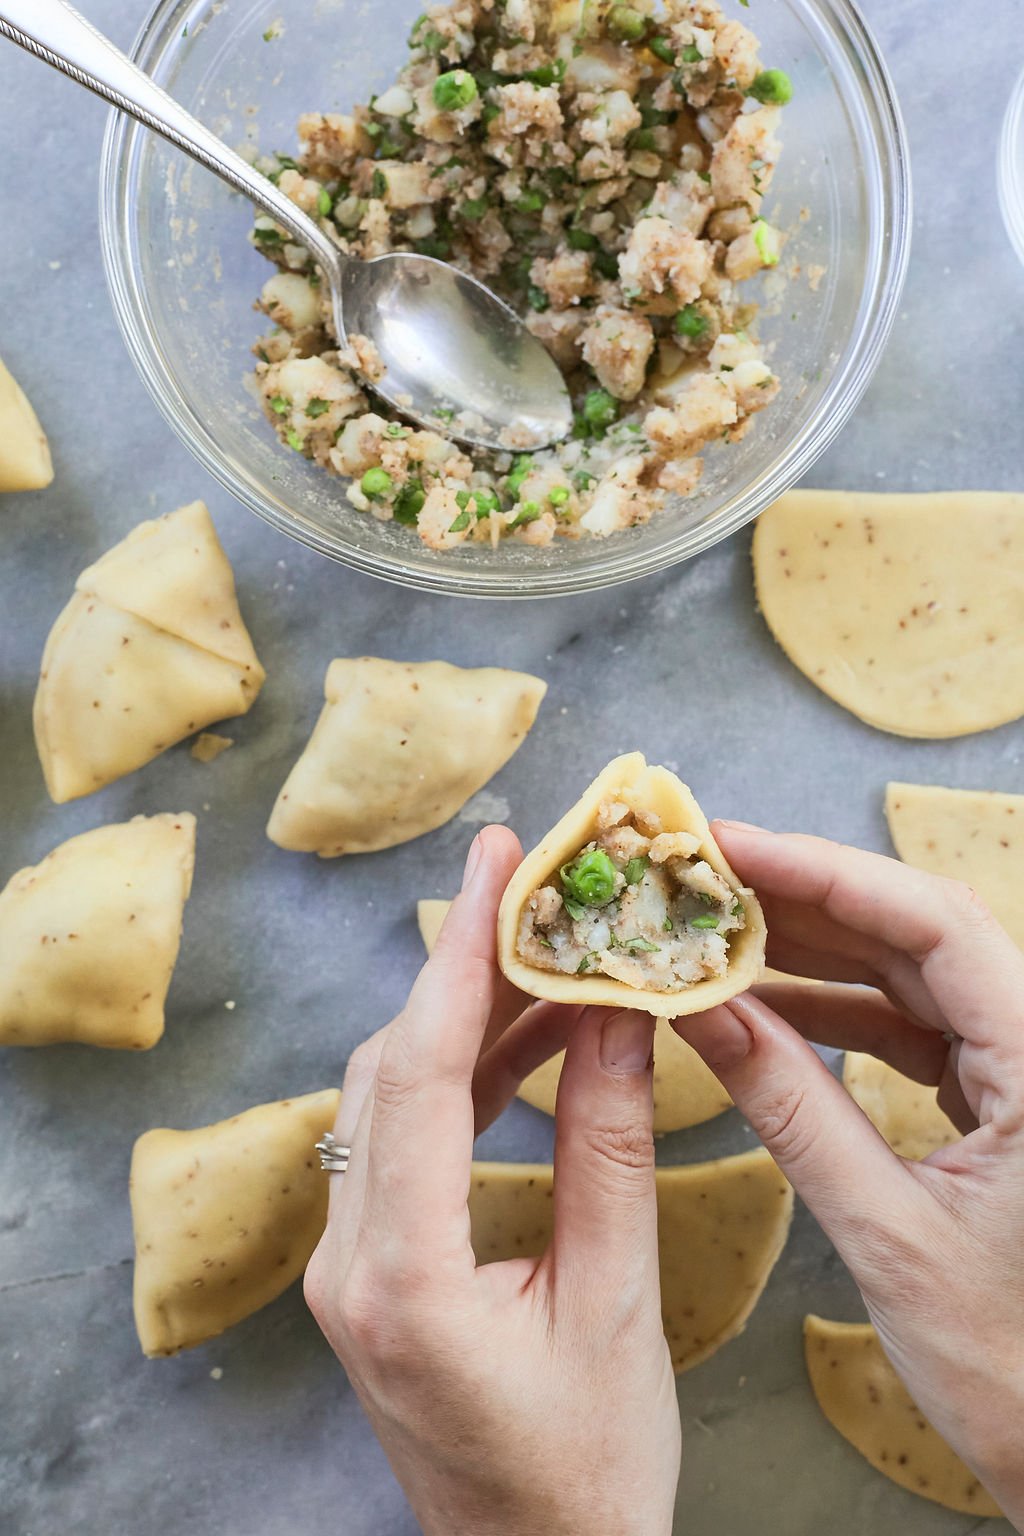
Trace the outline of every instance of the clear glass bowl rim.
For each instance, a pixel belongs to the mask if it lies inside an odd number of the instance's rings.
[[[196,423],[148,325],[142,295],[143,276],[129,260],[130,242],[120,234],[131,223],[130,150],[136,135],[148,131],[122,111],[112,109],[106,126],[100,164],[99,223],[102,257],[117,323],[139,374],[165,419],[192,454],[236,499],[281,532],[339,563],[403,586],[447,595],[530,599],[591,591],[631,581],[684,561],[739,530],[794,484],[836,437],[861,398],[880,359],[895,320],[909,260],[912,225],[912,195],[908,140],[892,81],[873,36],[853,0],[803,0],[833,27],[858,67],[862,84],[861,106],[868,108],[877,160],[864,168],[873,177],[879,204],[884,256],[867,312],[818,404],[771,467],[728,500],[711,519],[689,528],[658,546],[634,552],[610,538],[606,553],[583,568],[553,565],[531,570],[475,571],[470,562],[446,567],[426,566],[346,545],[343,538],[331,539],[286,514],[223,456],[210,429]],[[157,0],[131,47],[130,57],[148,73],[180,27],[183,0]]]

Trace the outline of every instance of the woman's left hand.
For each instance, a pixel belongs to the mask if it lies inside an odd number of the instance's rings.
[[[336,1136],[352,1149],[349,1172],[333,1176],[328,1227],[307,1269],[306,1294],[311,1308],[345,1368],[427,1536],[579,1536],[668,1536],[680,1463],[680,1425],[672,1370],[661,1321],[652,1122],[652,1019],[643,1014],[529,1004],[499,973],[495,951],[496,907],[522,852],[512,832],[493,826],[480,833],[469,852],[463,888],[400,1016],[355,1052],[347,1068]],[[543,1257],[476,1266],[467,1207],[475,1134],[500,1113],[526,1074],[569,1042],[557,1104],[553,1241]]]

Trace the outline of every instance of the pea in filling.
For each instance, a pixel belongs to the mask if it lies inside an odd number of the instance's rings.
[[[599,807],[597,836],[532,894],[521,913],[517,943],[519,956],[535,967],[571,974],[601,973],[637,988],[666,992],[679,992],[705,979],[723,976],[728,968],[730,937],[746,927],[745,898],[753,893],[735,889],[699,855],[700,839],[687,832],[662,832],[660,819],[651,812],[634,811],[619,801],[605,801]]]

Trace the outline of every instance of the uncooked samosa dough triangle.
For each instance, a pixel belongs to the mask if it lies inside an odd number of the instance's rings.
[[[807,490],[789,492],[760,515],[752,544],[758,601],[769,628],[790,659],[816,686],[867,723],[900,736],[932,738],[954,737],[998,726],[1024,714],[1024,494],[967,492],[894,495]]]
[[[793,1191],[766,1151],[760,1150],[707,1163],[660,1169],[656,1172],[663,1322],[675,1372],[685,1371],[707,1359],[744,1328],[785,1245],[793,1210]],[[551,1240],[553,1220],[553,1169],[548,1165],[477,1163],[473,1168],[469,1200],[473,1246],[479,1263],[541,1255]]]
[[[998,1517],[1001,1511],[974,1475],[917,1409],[883,1350],[872,1325],[838,1323],[809,1314],[804,1323],[806,1365],[814,1395],[825,1418],[874,1468],[898,1485],[947,1508],[980,1517]]]
[[[251,685],[256,690],[265,678],[238,606],[233,573],[204,502],[198,500],[160,518],[143,522],[78,577],[76,589],[122,611],[142,619],[167,634],[175,636],[235,664],[249,673]]]
[[[316,1141],[333,1126],[341,1095],[331,1089],[294,1099],[261,1105],[224,1121],[189,1131],[153,1129],[136,1140],[132,1158],[130,1187],[136,1253],[134,1303],[137,1332],[145,1355],[168,1355],[208,1340],[275,1299],[303,1272],[326,1223],[328,1184],[314,1149]]]
[[[937,1087],[917,1083],[868,1053],[847,1052],[843,1064],[844,1086],[896,1153],[907,1159],[918,1160],[961,1139],[960,1133],[937,1104]]]
[[[214,721],[247,712],[255,698],[252,672],[81,592],[76,592],[50,631],[43,657],[33,716],[38,751],[50,796],[59,803],[88,794],[145,764],[173,744]]]
[[[183,910],[192,882],[196,825],[194,816],[184,813],[138,817],[129,822],[103,826],[67,840],[40,862],[15,874],[0,895],[0,1044],[28,1046],[71,1041],[112,1048],[147,1049],[163,1034],[165,999],[179,949]]]
[[[505,975],[526,993],[558,1002],[640,1008],[665,1019],[702,1011],[745,990],[762,975],[766,924],[755,894],[741,885],[712,836],[707,821],[689,789],[668,769],[648,765],[640,752],[615,759],[518,868],[504,894],[498,916],[498,960]]]
[[[887,787],[885,809],[892,839],[900,858],[910,865],[932,873],[965,881],[975,889],[1018,945],[1024,948],[1024,795],[892,782]]]
[[[281,848],[329,857],[385,849],[444,825],[510,759],[532,726],[547,686],[534,676],[496,668],[463,669],[444,662],[407,663],[364,657],[332,660],[325,679],[326,702],[309,741],[278,796],[266,833]]]
[[[732,1107],[732,1100],[719,1081],[692,1048],[685,1043],[665,1020],[657,1020],[654,1047],[655,1056],[653,1094],[654,1108],[654,1133],[658,1135],[702,1124]],[[554,1115],[558,1084],[566,1053],[562,1051],[533,1071],[521,1084],[516,1093],[525,1102],[549,1115]],[[427,952],[431,952],[451,902],[443,899],[421,899],[417,905],[418,926]]]

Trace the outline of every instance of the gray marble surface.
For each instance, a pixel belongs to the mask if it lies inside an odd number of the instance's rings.
[[[747,534],[662,577],[604,595],[506,609],[410,595],[336,568],[264,527],[204,475],[158,416],[122,347],[106,296],[97,244],[96,170],[104,110],[10,46],[0,43],[0,350],[40,409],[54,448],[58,479],[47,494],[4,498],[0,516],[0,880],[76,831],[143,811],[193,809],[200,818],[198,868],[163,1043],[142,1057],[66,1048],[3,1053],[0,1071],[0,1526],[2,1536],[138,1533],[288,1536],[327,1527],[354,1536],[413,1532],[414,1524],[346,1382],[304,1308],[298,1287],[218,1341],[172,1361],[144,1362],[133,1334],[127,1170],[133,1137],[154,1124],[199,1125],[254,1103],[338,1081],[349,1049],[398,1007],[419,959],[414,899],[453,890],[474,825],[464,816],[429,838],[386,853],[330,865],[277,851],[261,835],[267,810],[317,711],[326,660],[359,652],[506,664],[542,673],[552,686],[536,731],[490,788],[527,844],[608,756],[635,745],[684,773],[708,811],[822,832],[885,851],[882,793],[888,777],[1015,790],[1021,788],[1022,725],[947,744],[902,741],[875,733],[831,704],[786,663],[753,610]],[[895,76],[911,135],[917,203],[913,265],[895,335],[876,379],[850,426],[813,472],[814,484],[871,488],[1018,487],[1024,278],[1000,225],[993,174],[999,121],[1020,58],[1015,0],[992,0],[971,38],[971,95],[965,104],[963,21],[958,7],[864,0]],[[270,676],[256,710],[229,728],[238,746],[210,768],[177,749],[93,798],[55,809],[46,799],[33,747],[29,709],[43,640],[78,571],[139,519],[205,496],[236,570],[243,607]],[[820,1419],[804,1379],[799,1324],[805,1310],[854,1319],[861,1311],[849,1277],[804,1211],[747,1333],[678,1385],[687,1442],[677,1530],[691,1536],[964,1536],[976,1527],[883,1482]],[[551,1123],[517,1103],[481,1143],[481,1155],[505,1159],[547,1157]],[[735,1111],[710,1126],[664,1139],[660,1158],[684,1162],[751,1144]],[[91,17],[126,44],[142,16],[139,0],[89,0]]]

